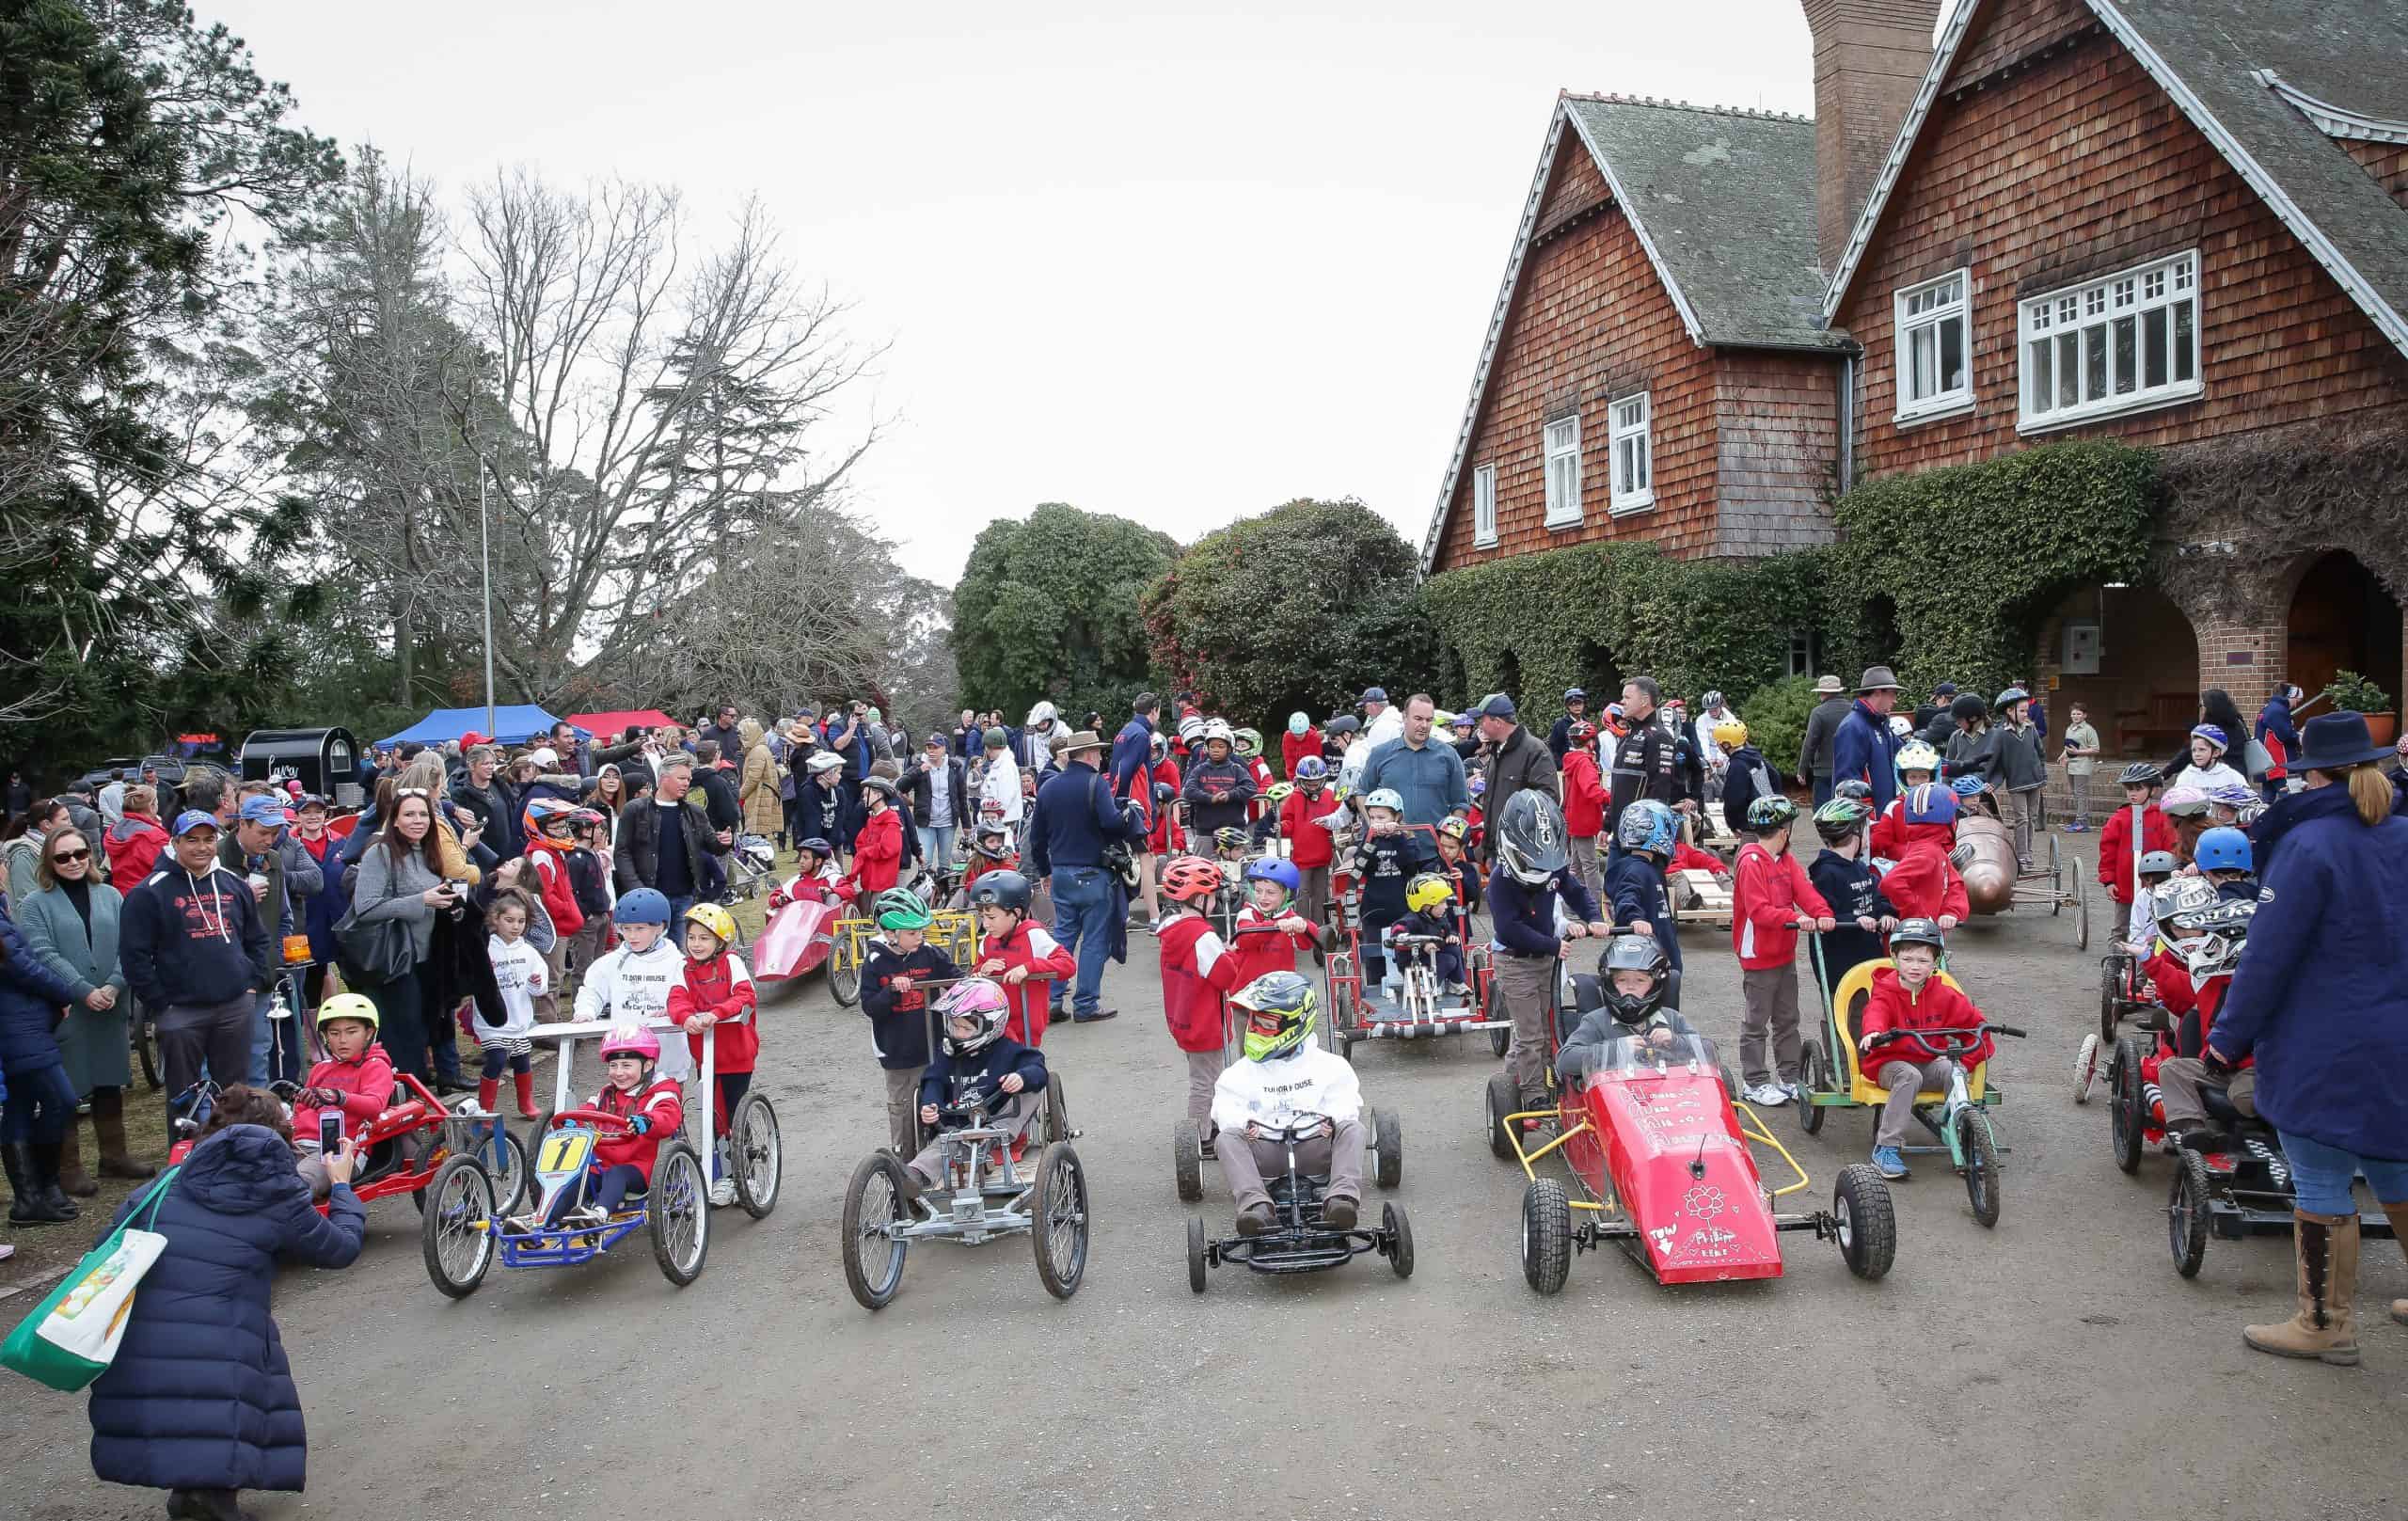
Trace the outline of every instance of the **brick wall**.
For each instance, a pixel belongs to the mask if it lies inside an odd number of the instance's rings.
[[[1715,553],[1715,353],[1693,343],[1635,233],[1587,152],[1567,130],[1537,225],[1554,231],[1529,249],[1438,546],[1433,568],[1443,571],[1497,556],[1618,538],[1651,539],[1682,556]],[[1609,400],[1649,391],[1652,414],[1655,505],[1619,519],[1609,516]],[[1581,418],[1582,523],[1556,531],[1545,528],[1544,424],[1576,406]],[[1471,501],[1475,472],[1485,464],[1497,467],[1497,545],[1475,549]]]
[[[1721,555],[1760,556],[1834,541],[1826,503],[1834,484],[1838,363],[1832,356],[1768,352],[1725,353],[1718,365],[1716,399],[1717,419],[1719,528],[1715,552]]]
[[[2408,145],[2351,140],[2343,140],[2339,145],[2403,207],[2408,207]]]
[[[1825,269],[1834,268],[1929,65],[1941,0],[1804,0],[1803,9],[1814,39],[1818,253]]]

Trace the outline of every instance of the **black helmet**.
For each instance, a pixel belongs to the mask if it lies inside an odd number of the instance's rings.
[[[1324,734],[1354,733],[1360,730],[1360,721],[1352,715],[1339,715],[1334,717],[1323,725]]]
[[[2119,784],[2157,786],[2163,781],[2162,771],[2153,763],[2144,760],[2131,763],[2119,775]]]
[[[1851,778],[1839,781],[1833,787],[1833,797],[1869,803],[1873,796],[1870,783],[1861,778]]]
[[[1953,721],[1984,721],[1989,714],[1988,705],[1979,693],[1965,692],[1957,695],[1950,702],[1949,714]]]
[[[1945,954],[1944,935],[1935,919],[1922,917],[1903,919],[1890,936],[1890,944],[1893,954],[1897,947],[1907,944],[1921,944],[1928,946],[1938,954]]]
[[[1654,939],[1634,934],[1614,936],[1600,961],[1600,976],[1606,1002],[1623,1022],[1634,1024],[1650,1014],[1662,1000],[1669,973],[1669,959]],[[1624,994],[1613,986],[1613,973],[1628,970],[1648,974],[1651,982],[1645,993],[1636,995]]]
[[[971,888],[971,902],[974,907],[994,907],[1025,914],[1031,909],[1032,889],[1027,878],[1016,871],[1004,870],[983,874]]]
[[[1508,801],[1495,827],[1498,863],[1518,881],[1532,887],[1545,882],[1568,865],[1568,832],[1564,818],[1554,800],[1540,790],[1526,788],[1515,792]]]

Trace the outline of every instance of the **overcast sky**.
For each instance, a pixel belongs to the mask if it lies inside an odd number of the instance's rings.
[[[854,331],[891,343],[874,403],[899,421],[859,477],[861,499],[918,574],[950,583],[981,526],[1051,499],[1137,518],[1184,540],[1295,496],[1359,496],[1418,545],[1458,427],[1478,350],[1558,88],[1624,92],[1810,114],[1812,56],[1798,0],[1535,5],[1393,0],[1376,21],[1300,4],[1270,15],[1039,3],[1010,6],[419,0],[405,6],[266,0],[195,0],[250,41],[263,74],[293,86],[306,124],[350,146],[369,138],[458,197],[465,183],[521,163],[565,182],[612,173],[681,186],[707,229],[755,192],[785,230],[796,262],[855,303]]]

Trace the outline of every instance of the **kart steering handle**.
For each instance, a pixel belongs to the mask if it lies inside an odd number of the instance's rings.
[[[626,1117],[603,1110],[588,1108],[575,1108],[556,1112],[551,1117],[550,1124],[555,1127],[573,1122],[583,1122],[602,1126],[607,1125],[622,1133],[628,1129]]]
[[[1257,1124],[1264,1140],[1286,1145],[1291,1145],[1319,1138],[1319,1133],[1325,1125],[1334,1134],[1336,1122],[1327,1116],[1315,1113],[1300,1113],[1290,1125],[1283,1127],[1267,1127]]]

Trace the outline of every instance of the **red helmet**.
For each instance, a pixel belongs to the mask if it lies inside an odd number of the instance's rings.
[[[1576,745],[1585,746],[1595,738],[1597,731],[1594,725],[1586,721],[1577,721],[1568,726],[1567,735],[1570,742]]]
[[[580,811],[576,804],[555,798],[538,798],[529,801],[523,810],[522,820],[526,838],[531,841],[550,835],[555,825],[561,829],[560,838],[564,838],[576,814]]]
[[[1210,898],[1223,884],[1223,872],[1214,862],[1194,856],[1183,856],[1175,859],[1164,868],[1160,885],[1165,895],[1178,902],[1199,902]]]

